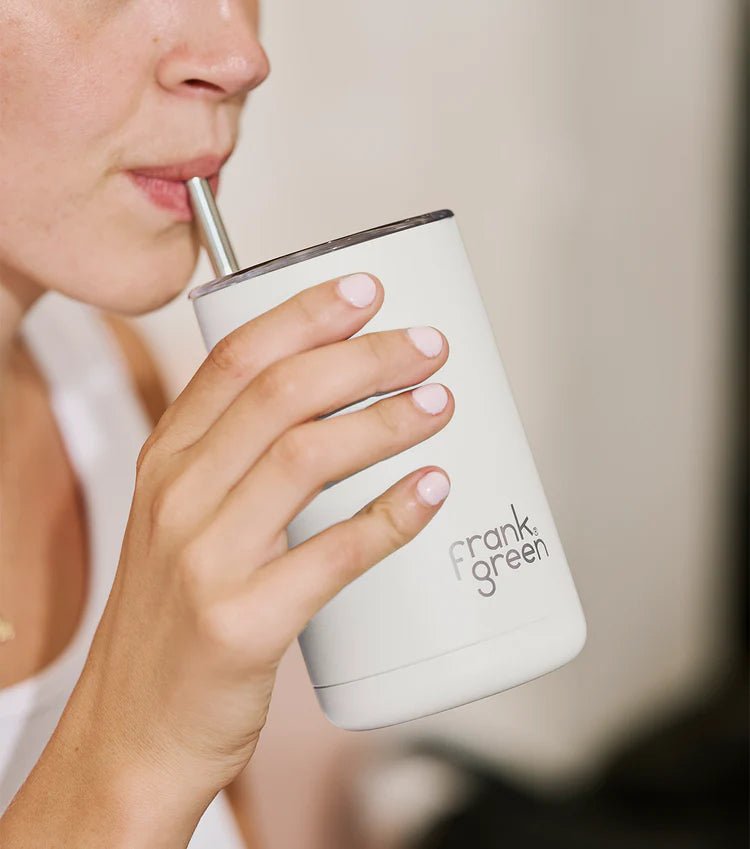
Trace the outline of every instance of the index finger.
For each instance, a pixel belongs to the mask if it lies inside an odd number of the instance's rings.
[[[381,307],[384,296],[382,284],[375,275],[359,272],[323,282],[305,289],[274,308],[243,324],[216,344],[185,388],[165,413],[157,426],[155,434],[168,449],[178,451],[190,446],[204,434],[255,376],[274,362],[290,355],[348,338],[362,328]]]

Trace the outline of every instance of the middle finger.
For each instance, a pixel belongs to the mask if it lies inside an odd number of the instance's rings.
[[[448,357],[448,344],[442,334],[429,326],[365,334],[288,357],[271,365],[249,385],[189,452],[190,475],[201,482],[201,495],[219,501],[286,430],[305,421],[339,409],[376,394],[398,390],[421,382],[440,368]]]
[[[378,401],[363,409],[329,419],[306,422],[288,431],[277,441],[226,499],[212,523],[212,532],[231,542],[228,560],[245,568],[249,559],[267,546],[318,493],[326,483],[334,483],[427,439],[445,427],[453,415],[454,401],[452,394],[441,383],[431,383]],[[253,531],[251,539],[243,532],[251,516]]]

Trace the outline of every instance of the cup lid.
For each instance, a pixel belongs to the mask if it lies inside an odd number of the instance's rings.
[[[193,288],[187,296],[192,300],[247,280],[306,260],[315,258],[340,249],[385,236],[404,230],[452,217],[454,213],[448,209],[442,209],[365,230],[293,252],[249,267]]]

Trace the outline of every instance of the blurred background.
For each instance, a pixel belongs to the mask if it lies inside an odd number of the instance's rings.
[[[240,148],[226,171],[219,199],[241,263],[246,265],[371,226],[444,207],[455,211],[588,618],[589,643],[572,665],[513,691],[401,727],[355,735],[329,726],[318,707],[295,644],[283,662],[269,721],[251,767],[256,791],[251,805],[267,849],[450,849],[454,847],[741,847],[747,846],[747,509],[746,282],[746,182],[747,8],[740,0],[384,0],[264,1],[263,39],[274,70],[250,100]],[[138,322],[157,354],[172,392],[177,394],[205,355],[191,308],[185,297]],[[207,263],[200,264],[194,283],[211,278]]]

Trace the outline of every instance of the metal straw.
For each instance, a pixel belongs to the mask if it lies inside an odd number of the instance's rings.
[[[195,177],[187,181],[187,186],[195,216],[198,221],[204,244],[210,259],[215,274],[219,277],[224,277],[238,271],[239,267],[217,206],[213,192],[207,180],[203,178]]]

